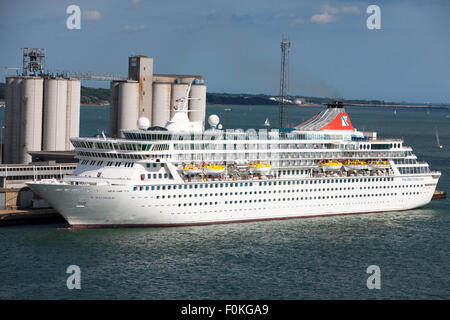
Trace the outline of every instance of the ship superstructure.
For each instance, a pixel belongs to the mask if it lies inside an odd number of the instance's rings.
[[[122,130],[124,138],[114,139],[105,137],[89,138],[72,138],[79,164],[73,173],[62,180],[44,180],[27,183],[33,190],[45,199],[75,227],[154,226],[171,226],[237,222],[318,216],[406,210],[422,206],[430,202],[441,172],[431,171],[427,163],[417,160],[411,147],[404,145],[403,139],[378,139],[375,132],[361,132],[354,128],[342,104],[336,102],[328,105],[325,109],[307,121],[291,129],[222,130],[217,115],[209,118],[210,128],[204,131],[201,124],[192,122],[180,107],[165,127],[147,127],[144,120],[138,123],[139,129]]]

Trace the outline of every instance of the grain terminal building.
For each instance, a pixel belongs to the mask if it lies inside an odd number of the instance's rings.
[[[188,93],[187,111],[190,121],[200,121],[204,124],[206,112],[206,87],[204,77],[199,75],[185,75],[153,74],[153,58],[141,55],[128,57],[128,77],[96,77],[88,76],[84,73],[68,72],[51,73],[45,71],[45,50],[38,48],[23,48],[23,66],[22,71],[13,76],[6,76],[5,97],[5,126],[0,171],[0,189],[19,189],[25,187],[25,182],[37,179],[59,179],[73,171],[77,165],[70,138],[79,136],[80,114],[81,80],[110,80],[110,103],[109,136],[119,137],[122,129],[136,128],[136,123],[140,116],[148,118],[151,126],[164,126],[173,114],[173,107],[177,99],[185,98]]]
[[[5,96],[5,131],[2,164],[29,164],[32,159],[30,152],[43,151],[65,151],[74,149],[69,138],[79,136],[81,80],[98,80],[98,78],[81,73],[60,72],[60,73],[45,73],[45,50],[36,48],[24,48],[23,73],[6,77]],[[100,80],[111,80],[109,135],[118,138],[121,130],[135,128],[139,116],[148,118],[151,126],[165,126],[173,113],[172,109],[177,99],[185,98],[189,90],[187,109],[190,120],[204,122],[206,111],[206,88],[203,76],[193,75],[153,74],[153,58],[140,55],[128,57],[128,78],[104,77]]]

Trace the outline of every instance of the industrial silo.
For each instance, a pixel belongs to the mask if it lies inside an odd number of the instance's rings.
[[[124,136],[120,134],[120,130],[127,129],[132,129],[138,127],[136,125],[139,113],[139,83],[134,81],[127,81],[119,84],[118,112],[117,115],[118,119],[117,124],[117,131],[122,138]]]
[[[192,84],[190,92],[189,109],[189,113],[188,113],[190,121],[200,121],[204,124],[205,120],[206,110],[206,86],[203,84]]]
[[[19,163],[20,159],[20,155],[19,154],[21,150],[20,145],[20,138],[22,129],[21,126],[22,110],[21,106],[22,94],[22,85],[23,79],[20,77],[16,77],[13,83],[12,96],[12,114],[11,118],[12,122],[11,129],[11,136],[10,163]]]
[[[152,114],[152,126],[159,126],[164,127],[169,119],[170,114],[171,98],[171,83],[153,83],[153,98],[152,107],[153,105]]]
[[[170,118],[172,118],[174,114],[173,108],[176,104],[176,100],[182,98],[186,98],[187,90],[188,92],[189,85],[185,83],[173,83],[172,86],[171,100],[170,109],[171,110],[170,114]]]
[[[7,77],[5,84],[6,84],[5,89],[5,128],[3,140],[4,141],[3,158],[3,163],[11,163],[11,156],[13,129],[13,124],[14,100],[13,96],[14,92],[14,87],[15,77]]]
[[[109,136],[113,137],[117,136],[118,132],[117,130],[117,126],[118,118],[117,120],[119,97],[119,86],[120,82],[118,81],[112,81],[110,84],[110,100],[109,121]]]
[[[21,116],[21,126],[19,138],[20,138],[19,144],[18,163],[22,163],[26,164],[32,161],[31,157],[28,153],[28,151],[41,151],[42,131],[42,121],[43,99],[43,86],[44,80],[41,78],[34,77],[30,78],[23,78],[22,81]]]
[[[67,79],[46,79],[44,82],[44,117],[43,126],[44,124],[43,133],[43,150],[50,151],[65,150],[66,124],[67,87]]]
[[[80,104],[81,84],[80,80],[73,79],[69,79],[67,82],[67,98],[66,113],[66,117],[65,150],[70,150],[74,148],[70,141],[71,137],[79,137],[80,117]]]

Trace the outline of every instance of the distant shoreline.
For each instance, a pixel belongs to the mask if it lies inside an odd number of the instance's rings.
[[[406,104],[344,104],[345,106],[356,107],[388,107],[393,108],[391,107],[406,108],[416,108],[437,109],[450,109],[445,106],[438,106]],[[249,104],[227,103],[207,103],[207,105],[222,106],[258,106],[271,105],[275,107],[278,106],[275,104],[254,104],[256,105]],[[288,104],[288,106],[293,107],[324,107],[324,104],[310,103],[304,103],[302,104]],[[109,107],[111,104],[98,104],[90,103],[88,104],[81,104],[82,106],[103,107]],[[1,102],[0,100],[0,104],[5,104]]]

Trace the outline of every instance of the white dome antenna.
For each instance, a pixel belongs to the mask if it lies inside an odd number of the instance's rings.
[[[141,130],[147,130],[150,126],[150,122],[148,118],[144,117],[140,117],[137,121],[137,127]]]
[[[210,115],[208,119],[208,123],[211,127],[215,129],[219,123],[220,121],[219,117],[217,115],[213,114],[211,115]]]

